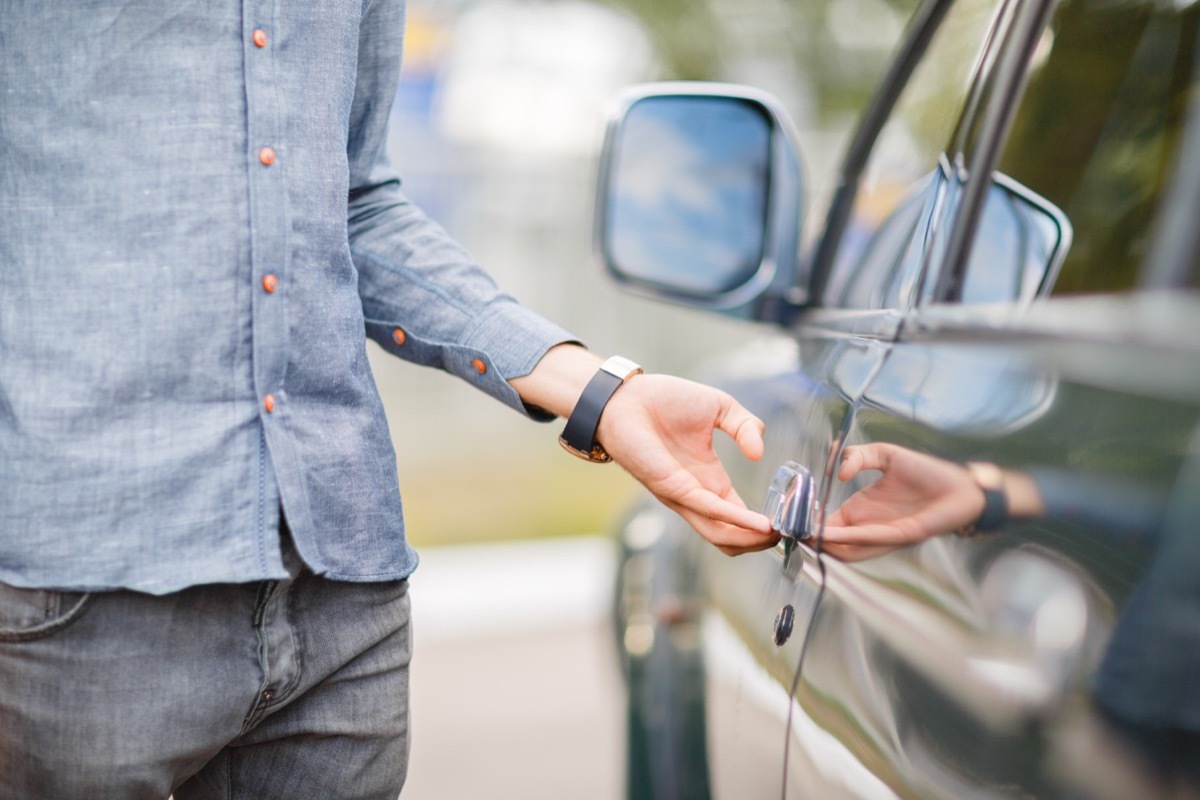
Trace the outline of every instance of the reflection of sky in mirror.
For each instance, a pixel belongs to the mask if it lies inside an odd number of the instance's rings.
[[[640,101],[628,111],[615,157],[614,191],[609,200],[610,253],[620,270],[631,277],[666,283],[696,292],[728,291],[754,274],[761,263],[767,200],[770,122],[756,106],[731,98],[663,97]]]
[[[993,185],[989,190],[968,265],[962,298],[963,303],[986,302],[1029,301],[1035,296],[1049,269],[1061,255],[1060,249],[1065,242],[1061,225],[1066,223],[1060,211],[1056,217],[1049,203],[1025,190],[1020,191],[1001,185]]]

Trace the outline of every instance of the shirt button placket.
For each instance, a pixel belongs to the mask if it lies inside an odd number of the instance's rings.
[[[276,294],[280,284],[279,278],[275,271],[269,271],[262,275],[260,284],[263,292],[268,296]],[[263,146],[257,152],[257,159],[263,167],[271,167],[276,163],[278,155],[275,149],[270,146]],[[260,51],[265,51],[270,39],[265,29],[261,27],[255,27],[250,34],[251,43]],[[270,415],[275,413],[278,403],[276,395],[271,393],[267,393],[262,396],[262,407],[266,414]],[[262,75],[261,66],[254,71]],[[271,326],[262,326],[263,331],[269,330]],[[269,696],[263,698],[269,701]],[[262,57],[268,57],[266,53]]]
[[[284,292],[283,282],[295,276],[288,257],[287,173],[281,158],[287,151],[284,96],[277,77],[284,72],[275,61],[284,59],[282,32],[288,27],[274,20],[285,19],[287,11],[279,0],[242,0],[241,11],[242,78],[246,107],[242,166],[249,185],[249,255],[240,277],[250,294],[249,370],[263,437],[257,475],[257,545],[260,562],[267,566],[272,549],[277,552],[278,525],[270,524],[293,476],[273,458],[278,446],[286,447],[289,434],[284,417],[285,377],[291,347],[285,303],[294,299]],[[278,694],[279,684],[275,683],[267,687]],[[273,466],[275,480],[269,480]]]

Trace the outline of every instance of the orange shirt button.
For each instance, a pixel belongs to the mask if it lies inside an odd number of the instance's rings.
[[[475,359],[472,364],[473,369],[479,374],[482,375],[487,372],[487,366],[483,361],[479,359]]]
[[[267,44],[268,39],[264,30],[260,29],[256,29],[253,33],[252,38],[254,43],[257,47],[262,48]]]
[[[400,328],[395,328],[392,335],[393,340],[396,345],[400,346],[404,345],[407,339],[407,334]]]
[[[274,150],[268,146],[260,150],[259,157],[261,163],[266,166],[270,166],[275,162],[276,154]]]
[[[276,408],[276,398],[271,394],[266,394],[263,399],[263,406],[267,413],[273,413]]]
[[[262,286],[265,292],[270,293],[274,293],[278,286],[278,280],[276,276],[272,274],[266,274],[262,280]]]

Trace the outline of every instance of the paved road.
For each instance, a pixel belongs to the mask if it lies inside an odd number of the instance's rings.
[[[622,748],[623,720],[619,670],[606,621],[610,600],[614,560],[612,543],[603,539],[576,539],[537,543],[423,549],[422,564],[410,583],[414,609],[415,660],[412,668],[413,748],[404,800],[562,800],[617,800],[623,784]]]

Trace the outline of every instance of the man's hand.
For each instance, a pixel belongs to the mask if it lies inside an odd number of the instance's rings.
[[[676,511],[701,535],[729,555],[769,548],[779,539],[765,515],[749,510],[733,488],[727,473],[713,449],[713,435],[718,429],[732,437],[745,457],[756,461],[763,455],[763,423],[724,392],[694,382],[663,375],[635,375],[615,391],[601,417],[596,438],[612,458],[670,508]],[[510,381],[525,402],[567,418],[583,389],[603,360],[579,346],[561,345],[551,349],[530,374]]]
[[[749,510],[733,488],[727,472],[713,450],[713,435],[717,429],[732,437],[745,457],[755,461],[762,457],[764,424],[723,391],[682,379],[663,375],[637,375],[627,379],[610,400],[600,420],[597,439],[610,456],[670,508],[676,511],[703,537],[729,555],[766,549],[779,540],[765,515]]]

